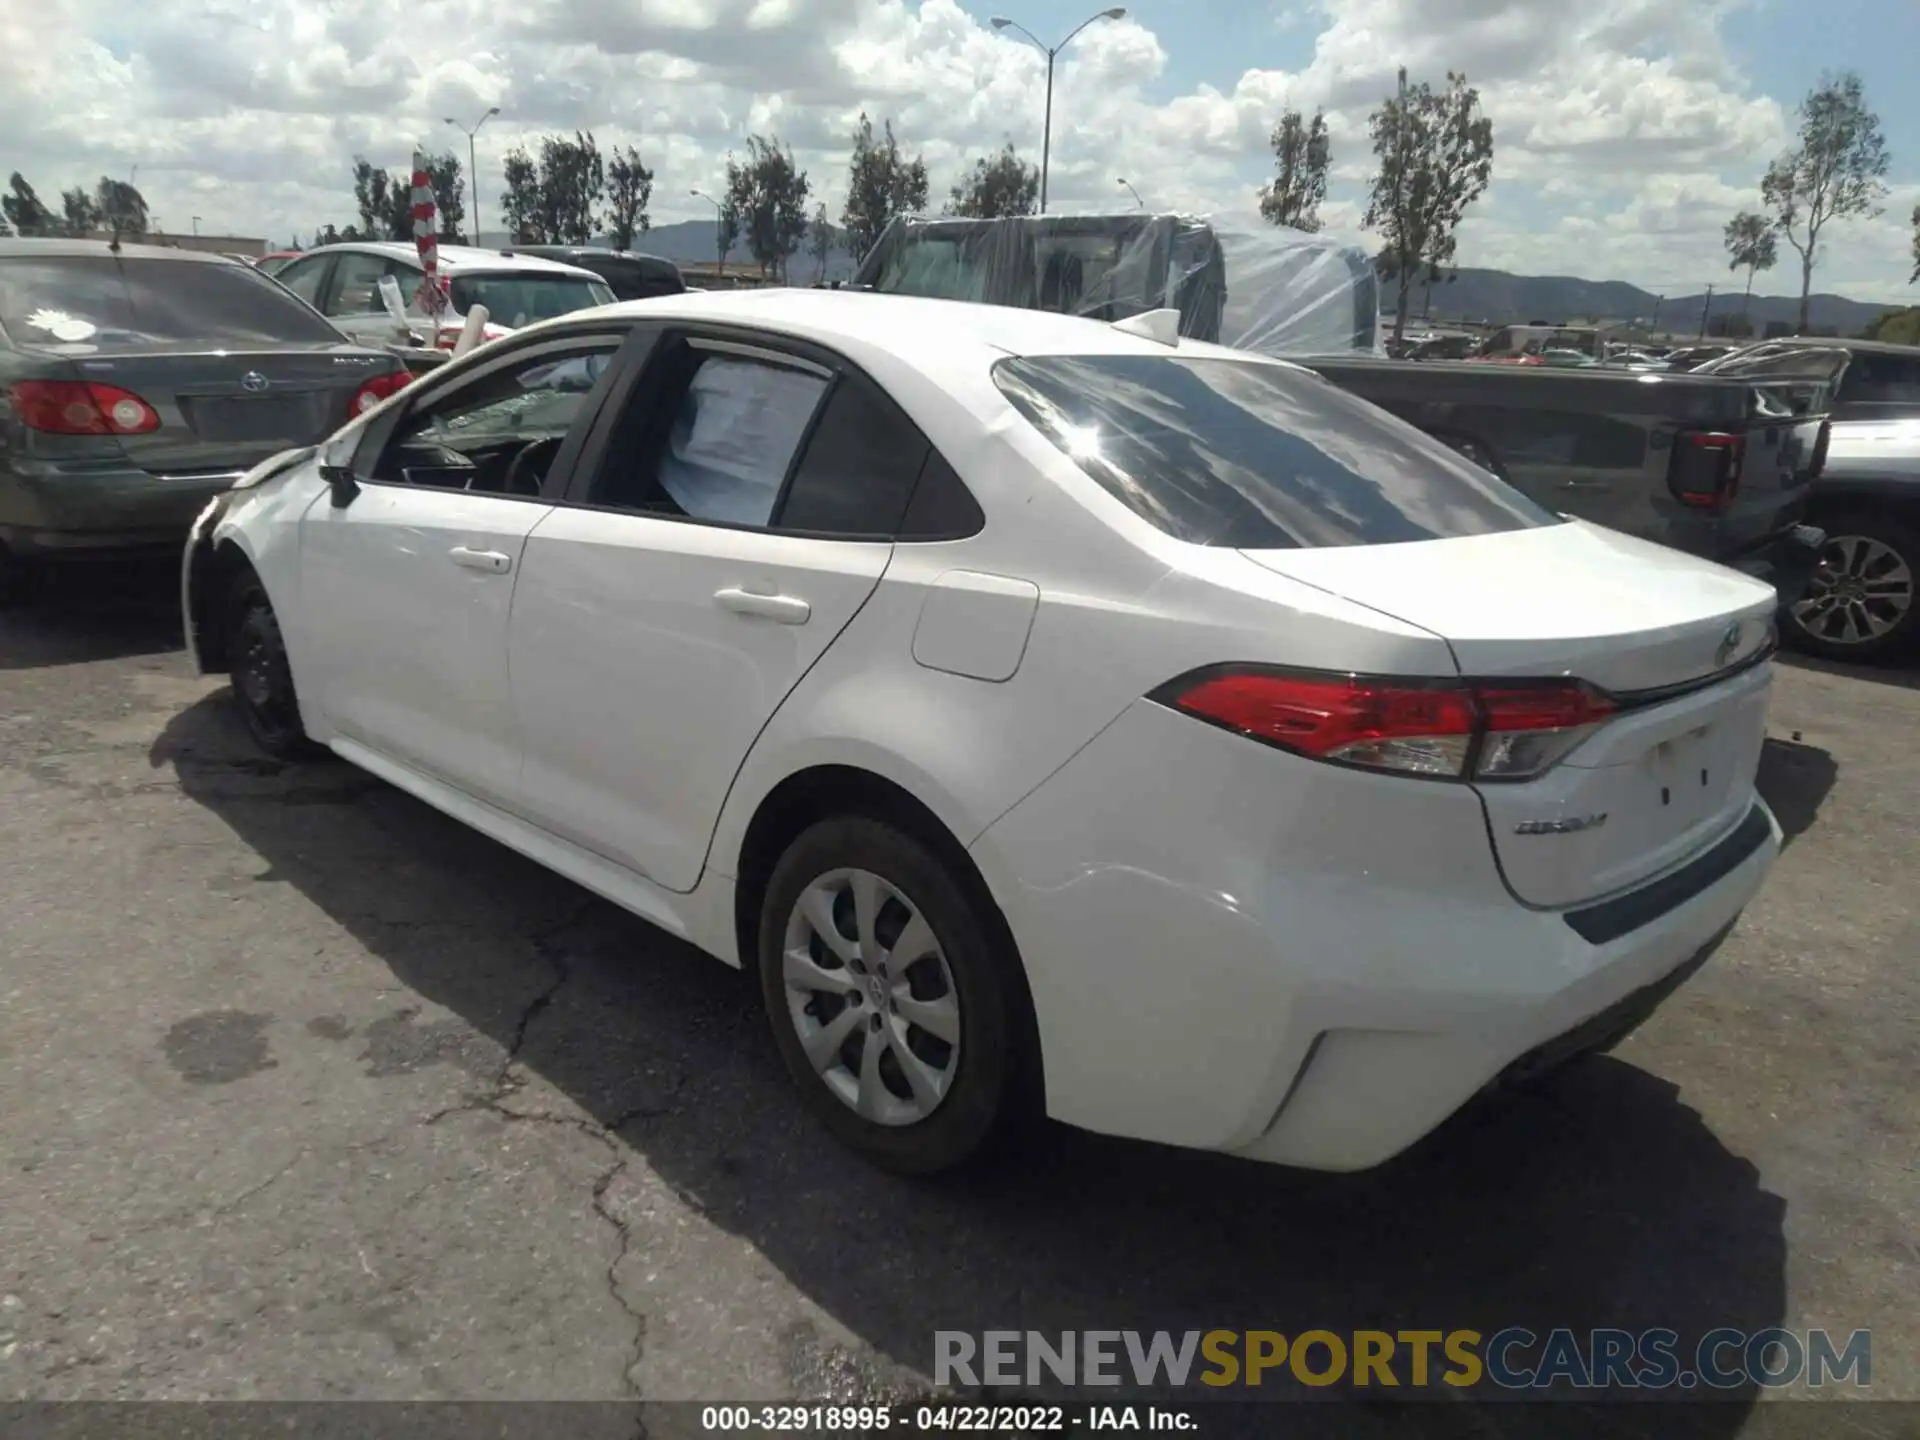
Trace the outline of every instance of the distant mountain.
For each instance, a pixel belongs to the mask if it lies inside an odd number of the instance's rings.
[[[1505,323],[1564,323],[1637,320],[1654,323],[1659,330],[1683,334],[1701,330],[1703,317],[1739,315],[1745,307],[1757,334],[1770,323],[1797,324],[1798,297],[1754,295],[1748,309],[1739,288],[1714,291],[1710,305],[1705,294],[1659,296],[1623,281],[1595,281],[1563,276],[1533,277],[1486,269],[1461,269],[1452,279],[1432,286],[1429,315],[1435,320]],[[637,237],[634,249],[683,263],[713,263],[715,232],[712,221],[694,220],[658,226]],[[1810,325],[1817,330],[1854,336],[1890,307],[1818,293],[1810,298]],[[846,280],[853,274],[857,259],[836,245],[828,260],[825,279]],[[789,263],[793,282],[808,285],[817,278],[814,258],[803,251]],[[752,263],[744,247],[737,245],[727,256],[728,265]],[[1417,288],[1412,297],[1412,314],[1421,315],[1426,294]],[[503,234],[482,237],[488,245],[506,244]],[[1391,309],[1391,292],[1383,287],[1382,310]]]
[[[1739,289],[1715,290],[1710,303],[1705,293],[1661,296],[1620,281],[1599,282],[1570,277],[1526,277],[1495,270],[1463,269],[1452,279],[1432,286],[1431,313],[1436,319],[1514,323],[1558,323],[1636,320],[1655,323],[1659,329],[1682,332],[1703,329],[1703,318],[1748,314],[1756,331],[1762,333],[1768,323],[1797,324],[1798,297],[1754,295],[1749,305]],[[1810,296],[1809,325],[1814,328],[1853,336],[1891,307],[1855,301],[1831,293]],[[1420,313],[1426,295],[1417,289],[1412,298],[1413,313]],[[1391,295],[1382,295],[1383,311],[1391,304]]]

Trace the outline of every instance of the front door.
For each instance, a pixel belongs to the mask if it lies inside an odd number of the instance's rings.
[[[690,891],[698,882],[718,816],[738,769],[768,720],[872,594],[891,555],[891,519],[865,538],[833,539],[826,520],[809,521],[806,534],[781,533],[830,426],[814,416],[849,391],[832,366],[771,340],[763,347],[670,334],[660,342],[630,401],[607,416],[598,464],[527,541],[507,649],[525,748],[523,790],[534,822],[674,891]]]
[[[521,751],[506,671],[507,623],[527,536],[552,509],[542,493],[546,476],[562,467],[569,435],[588,424],[600,400],[620,338],[598,335],[520,347],[448,388],[427,390],[384,438],[374,433],[355,460],[357,493],[345,507],[320,497],[302,521],[301,576],[304,607],[315,617],[317,706],[337,734],[499,806],[514,803]]]

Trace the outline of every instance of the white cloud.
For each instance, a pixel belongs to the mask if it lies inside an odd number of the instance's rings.
[[[414,0],[176,0],[137,8],[114,0],[0,0],[1,171],[19,168],[51,202],[62,187],[131,172],[165,224],[275,237],[351,219],[350,163],[356,153],[399,169],[420,140],[464,154],[465,140],[444,123],[503,108],[478,137],[483,214],[494,217],[502,154],[548,130],[592,129],[603,145],[636,143],[657,172],[655,219],[695,218],[704,206],[686,192],[717,185],[727,152],[755,131],[779,133],[836,211],[844,184],[847,137],[863,108],[927,158],[939,198],[974,156],[1010,141],[1034,155],[1045,87],[1042,56],[945,0]],[[1461,234],[1463,263],[1641,281],[1722,275],[1721,226],[1734,208],[1755,203],[1758,174],[1789,137],[1782,101],[1747,89],[1720,38],[1741,0],[1322,0],[1289,7],[1277,22],[1299,35],[1318,27],[1312,57],[1298,73],[1246,68],[1169,98],[1162,83],[1179,30],[1155,33],[1134,19],[1091,25],[1057,68],[1050,192],[1056,209],[1114,205],[1122,173],[1152,205],[1252,218],[1254,193],[1268,166],[1265,139],[1283,105],[1328,108],[1337,162],[1328,221],[1350,230],[1364,207],[1367,111],[1393,87],[1396,64],[1435,82],[1460,69],[1480,88],[1497,135],[1495,184]],[[1904,294],[1910,185],[1879,222],[1834,227],[1816,284],[1878,297]]]

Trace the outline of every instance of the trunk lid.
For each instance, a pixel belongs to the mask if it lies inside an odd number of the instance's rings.
[[[135,464],[159,476],[241,472],[280,451],[319,442],[350,418],[350,404],[366,381],[397,368],[393,358],[356,347],[341,345],[265,350],[174,350],[89,356],[72,362],[77,378],[133,392],[151,406],[161,420],[158,430],[119,437],[120,446]]]
[[[1619,697],[1623,709],[1543,777],[1519,783],[1478,782],[1496,853],[1513,892],[1526,904],[1554,908],[1579,904],[1630,888],[1691,856],[1737,824],[1750,806],[1765,728],[1772,667],[1751,662],[1770,645],[1776,597],[1763,582],[1668,549],[1576,521],[1524,531],[1409,544],[1243,552],[1259,565],[1433,632],[1449,644],[1462,674],[1473,678],[1573,676]]]

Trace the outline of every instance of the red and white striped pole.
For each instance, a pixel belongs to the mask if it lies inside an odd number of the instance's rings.
[[[411,213],[414,237],[423,272],[420,300],[422,310],[437,318],[445,311],[447,297],[438,272],[436,213],[432,183],[425,154],[416,150],[413,161]]]

